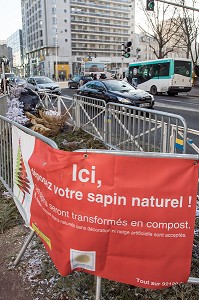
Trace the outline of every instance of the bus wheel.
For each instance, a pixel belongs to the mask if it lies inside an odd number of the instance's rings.
[[[150,92],[152,95],[157,95],[157,88],[154,84],[152,87],[151,85]]]

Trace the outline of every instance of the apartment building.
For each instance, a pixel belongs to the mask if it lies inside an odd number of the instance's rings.
[[[96,70],[101,72],[105,72],[109,70],[120,70],[122,66],[125,67],[133,59],[129,58],[124,58],[122,63],[122,44],[130,40],[134,46],[135,20],[135,0],[68,0],[21,0],[22,14],[22,19],[23,45],[26,58],[26,64],[27,72],[31,74],[44,74],[52,77],[53,73],[58,77],[62,74],[67,77],[71,74],[75,74],[91,70]],[[137,54],[132,46],[131,53],[131,57]]]
[[[10,67],[11,71],[20,76],[24,76],[25,74],[24,54],[23,48],[22,35],[22,30],[19,29],[14,33],[7,39],[7,46],[10,50],[8,54],[8,58],[10,62]]]

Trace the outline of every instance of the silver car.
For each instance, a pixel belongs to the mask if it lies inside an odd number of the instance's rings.
[[[61,90],[58,84],[53,81],[53,80],[48,77],[44,76],[35,76],[27,78],[27,87],[35,91],[41,92],[44,91],[50,93],[59,95],[61,94]]]

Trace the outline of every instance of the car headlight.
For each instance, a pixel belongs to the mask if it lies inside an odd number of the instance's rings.
[[[118,101],[122,103],[128,104],[132,102],[130,100],[126,98],[118,97]]]
[[[43,86],[38,87],[41,89],[45,89],[45,87]]]

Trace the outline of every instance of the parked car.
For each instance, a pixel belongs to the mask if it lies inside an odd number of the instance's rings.
[[[73,77],[68,83],[68,88],[78,88],[83,85],[89,81],[93,80],[92,79],[92,77],[88,76],[81,76],[77,75]]]
[[[99,79],[107,79],[107,77],[105,73],[101,73],[99,77]]]
[[[61,90],[58,84],[53,81],[53,80],[48,77],[44,76],[35,76],[27,78],[27,87],[35,91],[42,92],[40,91],[45,91],[49,93],[60,95],[61,94]]]
[[[96,98],[104,100],[107,102],[113,102],[127,105],[131,105],[143,108],[153,108],[154,104],[154,97],[149,93],[139,89],[135,89],[133,86],[126,82],[112,79],[108,79],[104,80],[94,80],[85,84],[77,90],[77,94],[93,98]]]
[[[9,80],[15,77],[15,74],[10,72],[11,73],[5,73],[3,74],[2,72],[1,76],[1,80],[4,76],[5,74],[5,77]]]
[[[18,77],[11,77],[9,81],[9,84],[12,86],[26,86],[27,83],[25,79]]]

